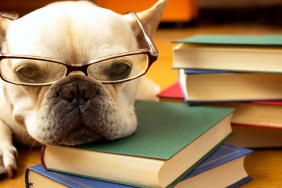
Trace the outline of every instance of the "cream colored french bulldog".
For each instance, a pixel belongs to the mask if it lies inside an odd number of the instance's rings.
[[[2,16],[0,29],[1,49],[1,77],[0,86],[1,90],[0,101],[0,174],[6,174],[11,178],[16,167],[16,159],[17,151],[13,144],[13,140],[26,145],[33,145],[38,142],[53,145],[75,145],[102,139],[116,139],[130,135],[135,131],[137,122],[134,110],[134,102],[137,96],[151,98],[158,92],[158,87],[147,78],[135,79],[145,74],[152,62],[156,60],[157,52],[150,38],[157,28],[161,16],[167,0],[160,0],[152,8],[136,14],[132,13],[121,15],[95,5],[86,1],[74,1],[54,3],[33,12],[17,20],[10,20]]]

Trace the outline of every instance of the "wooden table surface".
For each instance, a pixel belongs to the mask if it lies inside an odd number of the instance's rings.
[[[172,47],[175,45],[170,43],[173,40],[182,38],[196,34],[263,34],[282,33],[280,28],[264,26],[230,25],[220,25],[218,26],[200,26],[188,28],[174,29],[159,29],[155,36],[153,38],[160,52],[159,60],[154,64],[148,74],[148,77],[152,79],[161,86],[162,89],[166,88],[177,81],[177,72],[171,69],[172,63]],[[282,149],[258,149],[246,158],[245,166],[248,173],[253,177],[252,181],[242,186],[244,188],[282,188]],[[26,167],[40,163],[39,154],[40,148],[19,147],[18,170],[16,176],[12,179],[4,178],[0,180],[0,188],[21,188],[25,187],[24,174]]]

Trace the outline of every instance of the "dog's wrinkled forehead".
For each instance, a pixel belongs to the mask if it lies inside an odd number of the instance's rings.
[[[137,48],[137,43],[129,23],[124,16],[120,15],[109,10],[98,7],[86,2],[85,3],[64,5],[57,3],[47,6],[17,20],[10,25],[7,37],[6,49],[7,53],[42,56],[47,57],[61,58],[73,61],[75,60],[80,61],[89,60],[89,58],[95,58],[138,49]]]

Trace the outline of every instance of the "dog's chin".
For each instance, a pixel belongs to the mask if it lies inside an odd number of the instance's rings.
[[[68,137],[61,137],[60,135],[54,136],[45,136],[37,137],[36,140],[41,143],[47,145],[56,145],[73,146],[91,142],[94,142],[105,139],[97,135],[90,135],[86,133],[84,133],[80,134],[76,132],[74,133],[70,133],[70,136]]]
[[[29,134],[35,139],[43,144],[56,145],[76,145],[99,140],[112,140],[131,135],[136,129],[137,122],[133,106],[117,99],[113,99],[112,95],[103,85],[84,77],[72,77],[52,85],[45,95],[39,111],[29,117],[26,124]]]
[[[89,125],[83,125],[74,127],[71,129],[63,128],[66,126],[62,126],[59,128],[54,128],[53,131],[42,131],[46,129],[43,129],[39,128],[36,132],[32,131],[29,133],[34,139],[43,144],[50,145],[61,145],[72,146],[77,145],[103,140],[113,140],[128,136],[134,133],[136,128],[136,124],[135,124],[134,120],[130,125],[131,128],[126,130],[121,127],[117,124],[112,124],[112,126],[117,126],[116,130],[112,129],[106,130],[107,129],[101,130],[97,130],[93,124]],[[89,126],[93,126],[94,127],[86,128]],[[105,127],[109,125],[104,124]],[[120,129],[120,131],[118,127],[122,128]],[[52,125],[51,123],[48,125]]]

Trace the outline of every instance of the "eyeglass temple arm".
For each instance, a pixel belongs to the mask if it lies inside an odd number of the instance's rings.
[[[144,35],[145,39],[147,42],[150,48],[150,49],[154,56],[158,56],[158,51],[155,45],[152,40],[147,33],[143,26],[141,21],[135,12],[128,12],[135,17],[135,19],[139,26],[141,30]]]

